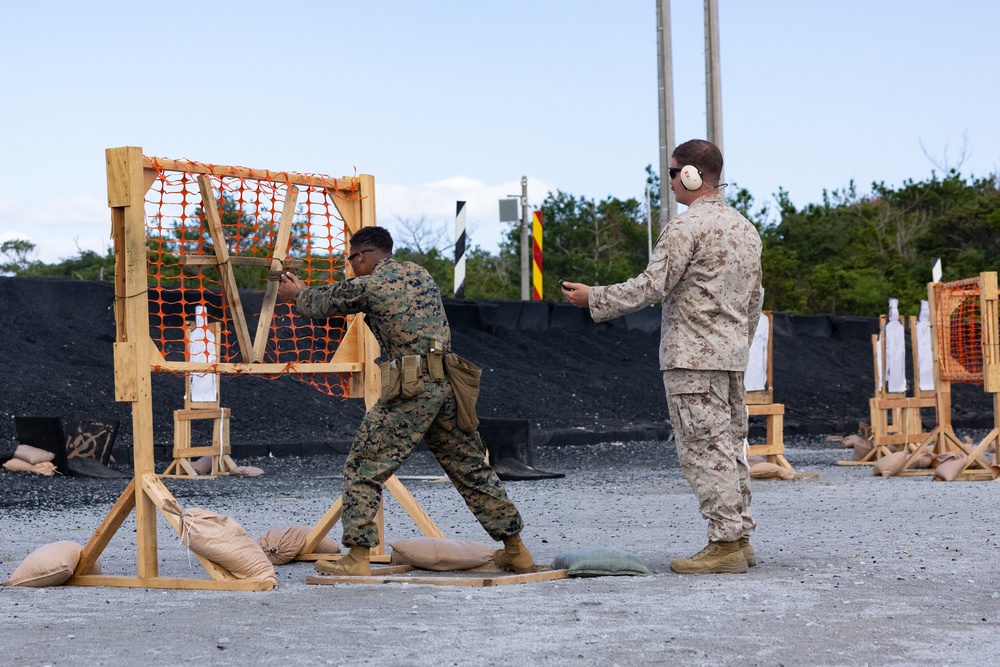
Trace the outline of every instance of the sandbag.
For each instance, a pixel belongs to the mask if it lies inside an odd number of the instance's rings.
[[[32,472],[48,476],[53,476],[56,472],[56,467],[54,463],[50,462],[43,462],[32,464],[20,458],[11,458],[3,464],[4,469],[11,471],[21,471]]]
[[[878,459],[873,466],[873,475],[894,476],[904,471],[909,454],[909,451],[905,451],[894,452],[886,455]]]
[[[83,547],[77,543],[69,541],[60,541],[41,546],[29,554],[14,570],[5,586],[43,587],[62,585],[71,577],[78,564]],[[98,559],[87,574],[101,574],[101,565]]]
[[[15,450],[14,457],[30,464],[35,464],[54,461],[55,457],[54,453],[46,450],[23,444],[20,444]]]
[[[193,552],[210,560],[232,573],[238,579],[269,580],[276,586],[277,577],[273,566],[261,548],[234,518],[199,508],[183,509],[175,499],[167,499],[161,508],[164,512],[178,516],[181,521],[181,542]]]
[[[270,562],[275,565],[283,565],[293,560],[301,551],[312,528],[304,526],[270,528],[262,535],[258,543]],[[338,554],[341,548],[333,539],[325,536],[316,547],[315,553],[326,554]]]
[[[652,574],[646,565],[635,555],[610,548],[596,547],[563,552],[557,555],[552,564],[553,569],[566,569],[569,575],[573,577],[613,576],[627,575],[632,576],[642,576]]]
[[[262,476],[264,474],[264,470],[258,467],[252,466],[238,466],[230,471],[230,474],[235,476],[254,477]]]
[[[791,470],[770,462],[766,462],[757,463],[751,466],[749,472],[751,479],[790,479],[794,478],[795,473]]]
[[[425,537],[399,539],[391,544],[391,563],[395,565],[411,565],[418,568],[434,571],[466,570],[481,566],[492,562],[492,555],[497,548],[488,544],[470,541]]]
[[[963,452],[950,451],[939,454],[935,457],[935,470],[934,477],[947,481],[954,481],[958,475],[968,462],[968,456]]]

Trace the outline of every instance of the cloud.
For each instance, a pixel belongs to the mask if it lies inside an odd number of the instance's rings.
[[[76,195],[67,197],[59,197],[40,202],[11,199],[0,199],[0,242],[16,239],[28,240],[36,246],[32,259],[51,264],[75,256],[82,250],[91,250],[103,254],[110,245],[110,214],[105,200],[92,195]]]

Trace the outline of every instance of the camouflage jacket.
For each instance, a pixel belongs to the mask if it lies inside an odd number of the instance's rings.
[[[380,261],[370,275],[356,277],[327,285],[307,288],[298,293],[295,302],[295,310],[302,316],[314,318],[360,313],[366,313],[366,322],[378,341],[382,359],[392,359],[407,355],[428,353],[432,338],[441,341],[447,350],[450,346],[451,334],[438,286],[425,269],[411,262],[398,262],[390,257]]]
[[[737,211],[726,204],[720,194],[701,196],[682,214],[669,221],[656,242],[650,262],[640,275],[622,283],[601,287],[590,287],[589,308],[594,320],[600,322],[635,311],[662,300],[660,366],[662,370],[676,369],[746,371],[749,348],[760,316],[761,300],[761,240],[755,227]]]

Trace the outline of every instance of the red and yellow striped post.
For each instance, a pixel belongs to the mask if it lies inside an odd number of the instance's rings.
[[[543,291],[542,282],[542,211],[534,211],[532,223],[533,260],[532,272],[533,300],[538,301],[542,300]]]

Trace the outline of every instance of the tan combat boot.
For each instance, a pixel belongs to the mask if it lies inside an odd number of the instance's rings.
[[[749,567],[755,567],[757,563],[754,550],[750,542],[748,537],[741,537],[739,540],[739,544],[745,559]]]
[[[711,542],[703,549],[692,557],[678,559],[671,562],[670,567],[675,573],[684,574],[741,573],[745,573],[748,569],[748,564],[743,554],[739,540],[727,542]]]
[[[532,556],[517,534],[503,540],[505,549],[495,550],[493,557],[494,563],[503,570],[511,571],[521,574],[535,571],[535,565]]]
[[[348,554],[336,560],[317,560],[314,567],[320,574],[335,576],[371,576],[370,557],[370,548],[361,546],[351,546]]]

